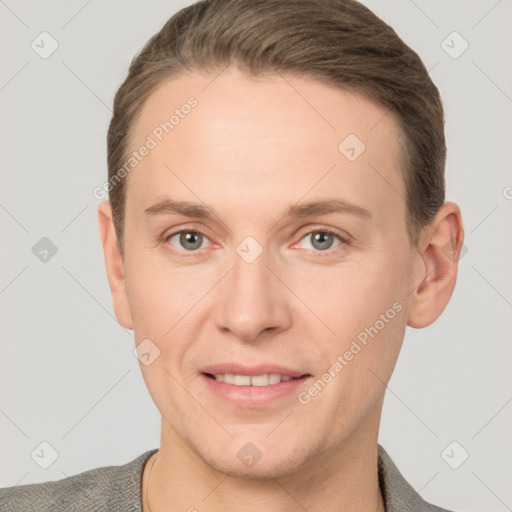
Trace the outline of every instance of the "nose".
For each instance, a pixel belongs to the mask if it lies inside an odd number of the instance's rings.
[[[244,342],[252,342],[261,339],[265,334],[277,333],[290,327],[292,318],[288,301],[287,289],[278,278],[279,271],[274,268],[269,268],[270,261],[265,251],[256,260],[250,263],[236,253],[234,256],[233,267],[217,290],[216,323],[220,330],[231,333],[235,337]]]

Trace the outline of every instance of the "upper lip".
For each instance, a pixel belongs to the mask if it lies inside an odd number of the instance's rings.
[[[255,376],[267,374],[274,374],[287,375],[296,378],[301,377],[308,374],[304,372],[279,365],[269,364],[264,363],[250,366],[236,363],[219,363],[221,364],[210,365],[200,370],[204,373],[213,375],[224,374]]]

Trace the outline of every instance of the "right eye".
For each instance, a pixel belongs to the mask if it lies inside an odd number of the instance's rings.
[[[202,233],[196,230],[184,230],[173,233],[166,237],[166,241],[170,243],[173,247],[179,250],[184,250],[188,252],[195,252],[203,248],[203,242],[209,239]]]

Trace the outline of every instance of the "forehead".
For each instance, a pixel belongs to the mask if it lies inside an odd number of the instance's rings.
[[[273,199],[283,198],[287,202],[294,203],[304,196],[313,199],[332,193],[334,189],[356,198],[371,208],[388,207],[390,198],[396,204],[403,200],[403,187],[400,169],[400,133],[395,118],[380,106],[356,93],[341,90],[310,78],[279,74],[251,77],[233,67],[213,73],[189,72],[164,82],[147,99],[134,126],[131,146],[134,151],[145,145],[153,146],[128,175],[127,207],[130,202],[145,208],[165,196],[178,195],[177,199],[195,200],[199,197],[207,203],[242,196],[246,208],[250,205],[274,204]]]

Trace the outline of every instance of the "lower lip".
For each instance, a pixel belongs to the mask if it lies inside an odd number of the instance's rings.
[[[202,373],[201,377],[209,388],[218,396],[239,407],[261,407],[272,403],[272,402],[296,392],[299,386],[303,386],[306,381],[312,377],[305,376],[271,385],[263,386],[240,386],[218,381]]]

